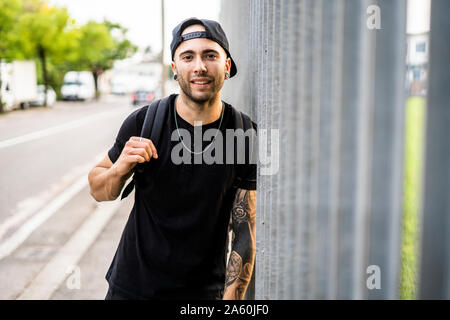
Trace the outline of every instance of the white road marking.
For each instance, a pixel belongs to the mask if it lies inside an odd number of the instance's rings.
[[[81,190],[88,185],[88,179],[86,175],[84,175],[80,178],[65,191],[57,197],[41,210],[31,218],[10,237],[8,238],[0,244],[0,260],[9,255],[21,244],[27,239],[32,232],[62,207]]]
[[[23,224],[14,234],[0,243],[0,260],[9,255],[25,241],[30,235],[36,229],[75,196],[79,192],[88,185],[87,171],[82,176],[55,198]],[[10,219],[0,226],[0,231],[6,232],[6,229],[11,227],[12,223],[17,223],[17,221],[28,217],[33,212],[32,210],[28,210],[19,217],[12,216]],[[96,162],[103,158],[106,153],[101,153],[95,157],[93,162],[91,162],[90,167],[94,166]]]
[[[68,268],[77,264],[91,245],[97,238],[100,233],[121,204],[120,200],[109,202],[100,202],[99,206],[69,240],[58,252],[54,258],[50,261],[30,284],[18,298],[18,300],[48,300],[62,283],[67,276]]]
[[[66,174],[57,182],[53,184],[48,188],[37,195],[19,202],[13,214],[0,224],[0,244],[5,234],[11,229],[20,224],[35,213],[47,203],[48,203],[58,195],[64,189],[69,186],[71,182],[76,180],[77,178],[86,173],[106,155],[107,149],[105,151],[99,154],[86,164],[76,167]]]
[[[102,118],[109,116],[115,115],[117,113],[121,113],[125,111],[124,109],[118,109],[118,110],[103,112],[92,115],[73,121],[64,124],[34,132],[17,137],[1,141],[0,142],[0,149],[31,141],[44,137],[59,133],[68,130],[79,127]]]

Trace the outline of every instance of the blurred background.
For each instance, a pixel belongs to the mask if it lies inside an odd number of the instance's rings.
[[[279,141],[268,141],[269,151],[278,153],[278,170],[272,175],[258,175],[257,254],[255,272],[246,299],[421,299],[450,297],[449,148],[447,122],[450,118],[450,75],[447,64],[450,53],[449,1],[442,0],[301,0],[195,1],[155,0],[151,1],[61,0],[0,0],[0,299],[103,299],[107,290],[105,277],[133,203],[132,196],[121,202],[98,203],[90,197],[86,173],[107,153],[125,116],[142,106],[179,90],[170,67],[171,30],[182,20],[192,16],[220,21],[227,34],[231,51],[239,73],[224,85],[223,99],[252,116],[260,129],[279,130]]]

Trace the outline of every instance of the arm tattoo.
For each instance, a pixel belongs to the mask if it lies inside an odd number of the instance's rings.
[[[225,291],[226,298],[235,299],[242,299],[244,295],[251,278],[254,264],[255,244],[256,210],[256,191],[238,189],[233,205],[231,216],[231,220],[233,235],[232,252],[231,252],[226,272]]]
[[[238,192],[236,196],[232,210],[232,216],[233,222],[238,224],[241,223],[248,222],[249,218],[249,211],[248,196],[248,192]]]
[[[226,285],[227,287],[233,284],[236,280],[241,272],[242,266],[242,258],[234,251],[231,252],[229,263],[226,278]]]

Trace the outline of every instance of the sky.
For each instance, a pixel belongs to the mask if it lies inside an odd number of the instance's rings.
[[[50,4],[67,7],[70,14],[78,23],[83,24],[92,19],[100,22],[105,18],[113,22],[117,22],[128,29],[128,38],[140,47],[151,45],[153,52],[159,52],[161,48],[161,0],[48,0]],[[172,29],[180,22],[185,19],[191,17],[205,18],[215,20],[219,19],[221,0],[191,0],[187,1],[173,0],[165,0],[165,62],[169,64],[171,60],[169,49]],[[429,30],[430,0],[408,0],[408,16],[407,33],[422,33]]]
[[[49,4],[67,8],[71,17],[75,19],[77,23],[84,24],[89,20],[93,20],[101,22],[105,18],[113,22],[117,22],[128,29],[127,37],[135,44],[141,47],[150,45],[154,53],[161,51],[161,0],[48,0]],[[172,30],[178,23],[187,18],[193,17],[219,20],[220,6],[221,0],[188,0],[190,1],[164,0],[165,18],[165,62],[171,62],[169,48],[172,37]]]
[[[430,29],[430,16],[431,0],[408,0],[407,15],[407,33],[413,34],[420,33],[428,32]]]

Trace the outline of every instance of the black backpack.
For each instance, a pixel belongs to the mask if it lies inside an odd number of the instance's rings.
[[[159,150],[159,141],[165,120],[169,110],[169,100],[173,95],[152,102],[148,107],[142,128],[140,137],[146,138],[151,140],[155,146],[156,149]],[[253,125],[250,118],[236,109],[234,109],[236,129],[242,129],[245,131],[253,127]],[[126,186],[121,196],[121,200],[127,197],[132,191],[135,185],[135,178],[133,174],[132,181]],[[138,173],[143,174],[145,164],[139,163],[134,168],[134,174]],[[253,152],[253,139],[250,139],[250,152]]]

